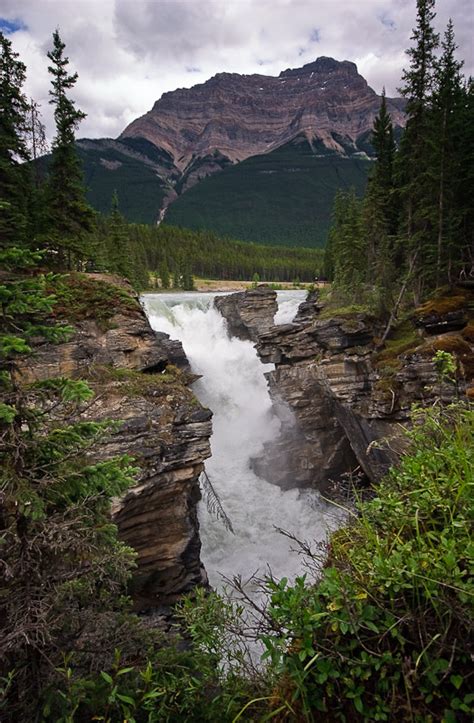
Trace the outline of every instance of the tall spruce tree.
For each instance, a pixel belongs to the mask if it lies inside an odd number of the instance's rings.
[[[433,22],[435,17],[434,0],[417,0],[417,23],[412,36],[414,44],[407,52],[410,62],[409,68],[404,70],[402,78],[404,84],[400,91],[407,101],[406,105],[407,121],[398,156],[397,170],[398,174],[397,182],[402,208],[400,232],[405,239],[410,251],[409,266],[415,258],[418,271],[416,296],[421,297],[424,279],[431,272],[429,248],[432,222],[426,212],[430,196],[429,137],[429,110],[434,80],[435,52],[439,43],[439,35],[434,31]]]
[[[367,275],[366,246],[361,209],[361,201],[357,198],[353,189],[347,192],[339,191],[336,195],[334,208],[333,221],[325,264],[325,273],[332,276],[335,286],[339,291],[348,292],[354,297],[358,297]]]
[[[462,243],[460,231],[460,217],[457,200],[460,160],[464,152],[460,143],[462,115],[462,107],[464,99],[461,71],[463,63],[457,60],[455,56],[456,48],[453,23],[450,18],[442,44],[443,53],[436,64],[435,87],[432,98],[431,119],[431,155],[434,187],[433,192],[433,215],[436,232],[436,282],[438,286],[447,274],[451,275],[454,266],[458,268],[462,251]]]
[[[65,47],[57,29],[53,34],[53,49],[47,54],[51,64],[48,69],[52,76],[51,104],[54,105],[54,115],[56,126],[56,134],[52,146],[52,156],[49,172],[47,191],[47,233],[58,253],[59,265],[69,269],[82,269],[85,260],[91,255],[91,250],[88,246],[88,234],[93,228],[94,213],[86,201],[81,165],[75,146],[75,132],[79,124],[86,116],[67,95],[67,91],[74,87],[78,77],[77,73],[70,74],[67,68],[69,60],[64,54]]]
[[[123,276],[128,277],[130,273],[131,260],[127,245],[126,221],[120,212],[118,195],[116,189],[112,196],[111,211],[108,219],[107,230],[107,243],[109,267],[115,272]]]
[[[382,285],[387,292],[393,280],[393,235],[395,228],[393,169],[396,148],[394,138],[392,121],[387,109],[385,93],[385,88],[382,94],[380,110],[374,121],[372,141],[376,154],[376,161],[368,185],[363,206],[363,219],[365,231],[367,250],[367,281],[371,284]],[[384,297],[389,304],[389,293]]]
[[[387,195],[392,191],[393,183],[393,167],[396,148],[394,138],[392,119],[387,109],[385,87],[382,93],[380,109],[378,114],[374,121],[372,136],[372,143],[374,147],[377,159],[374,176],[379,187],[387,191]]]
[[[22,90],[26,75],[26,68],[12,48],[11,41],[0,31],[0,245],[5,246],[24,243],[27,237],[28,227],[28,203],[31,193],[31,178],[25,161],[30,159],[25,137],[28,121],[28,102]]]
[[[474,206],[473,202],[474,194],[474,79],[470,77],[463,87],[463,97],[459,114],[459,145],[462,150],[459,165],[458,183],[456,196],[459,213],[459,231],[463,246],[462,255],[463,266],[462,273],[474,274]]]

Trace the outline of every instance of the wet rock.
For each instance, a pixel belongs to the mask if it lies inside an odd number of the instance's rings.
[[[267,286],[261,285],[254,289],[249,289],[245,291],[215,298],[214,305],[226,320],[230,334],[244,340],[251,340],[255,342],[260,336],[273,326],[273,320],[278,308],[276,292]]]

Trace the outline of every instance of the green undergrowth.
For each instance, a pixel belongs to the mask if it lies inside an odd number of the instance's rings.
[[[359,504],[359,517],[331,536],[328,561],[318,586],[311,587],[300,577],[293,586],[284,581],[272,585],[270,613],[282,632],[266,637],[267,653],[281,673],[274,705],[289,703],[292,711],[279,720],[442,721],[470,721],[473,710],[471,652],[474,587],[472,580],[473,546],[470,531],[473,511],[474,409],[456,406],[415,413],[413,430],[408,434],[411,450],[377,487],[375,499]]]
[[[399,359],[400,355],[408,353],[415,350],[422,343],[419,335],[411,320],[407,319],[395,327],[389,337],[384,344],[384,348],[373,357],[374,365],[378,368],[384,368],[388,367],[398,370],[402,364],[401,360]]]
[[[137,310],[137,303],[125,290],[107,282],[89,277],[85,274],[79,273],[72,273],[63,275],[58,275],[52,280],[49,292],[54,295],[55,300],[54,311],[54,317],[58,319],[65,319],[73,323],[91,319],[96,321],[103,328],[107,328],[109,320],[118,313],[131,314]]]
[[[413,411],[413,428],[407,432],[407,449],[399,464],[377,485],[373,499],[358,502],[348,524],[330,535],[325,564],[316,583],[304,575],[292,582],[268,578],[265,585],[267,604],[258,635],[265,648],[261,670],[250,669],[235,639],[249,635],[239,604],[199,589],[176,610],[177,638],[168,635],[168,645],[151,646],[136,662],[118,653],[109,668],[85,675],[71,657],[57,672],[56,680],[43,701],[43,719],[68,722],[90,720],[143,722],[216,721],[235,723],[239,721],[398,721],[460,723],[471,720],[474,712],[472,681],[473,545],[470,532],[473,512],[474,408],[460,404]],[[305,548],[309,569],[317,567],[318,558]]]
[[[367,305],[359,304],[336,305],[329,304],[325,305],[320,314],[320,319],[330,319],[336,317],[341,318],[350,318],[355,316],[358,314],[369,314],[370,310]]]
[[[172,364],[168,364],[164,371],[156,373],[147,373],[131,369],[113,367],[105,365],[95,365],[89,369],[88,380],[95,386],[100,387],[111,383],[116,386],[128,396],[154,396],[168,393],[176,389],[183,391],[190,377]],[[185,390],[190,394],[189,390]]]

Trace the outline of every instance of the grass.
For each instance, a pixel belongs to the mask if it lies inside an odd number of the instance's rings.
[[[158,396],[179,390],[191,394],[185,387],[187,380],[186,374],[170,363],[162,373],[145,373],[131,369],[119,368],[103,365],[95,365],[90,368],[88,374],[88,380],[98,386],[112,384],[122,389],[127,397],[134,396]]]
[[[420,346],[421,342],[420,336],[413,324],[410,320],[406,320],[394,328],[389,338],[386,340],[384,349],[380,351],[374,356],[373,360],[375,368],[390,368],[396,370],[400,368],[402,363],[399,358],[402,354],[406,354],[413,351]]]
[[[49,287],[48,292],[54,295],[56,300],[53,311],[54,317],[58,319],[63,319],[73,323],[90,319],[96,321],[101,328],[108,328],[108,323],[112,317],[119,313],[128,314],[136,314],[138,307],[137,302],[125,291],[119,287],[101,280],[93,279],[84,274],[78,273],[72,273],[56,276]]]
[[[337,317],[349,319],[359,314],[369,314],[369,309],[366,305],[358,304],[351,304],[338,306],[329,304],[324,306],[324,307],[320,313],[319,318],[324,319],[329,319]]]

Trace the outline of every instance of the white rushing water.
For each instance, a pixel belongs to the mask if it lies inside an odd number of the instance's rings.
[[[277,292],[278,309],[274,319],[275,324],[280,325],[290,323],[292,322],[300,304],[306,299],[307,292],[303,290],[289,290],[287,291],[281,291]]]
[[[328,530],[336,525],[337,516],[315,491],[283,490],[257,476],[251,469],[251,459],[262,452],[264,443],[277,437],[280,423],[273,413],[264,375],[273,365],[262,365],[251,342],[228,337],[225,320],[212,305],[214,295],[194,293],[176,294],[148,294],[143,297],[144,307],[154,330],[167,332],[172,338],[181,340],[194,372],[203,376],[192,387],[202,403],[213,410],[212,458],[206,462],[206,469],[234,529],[234,535],[201,504],[199,512],[202,546],[202,558],[212,586],[220,589],[224,575],[229,578],[240,574],[245,581],[254,573],[264,576],[270,569],[275,577],[292,577],[302,572],[301,558],[290,550],[295,544],[276,531],[276,527],[283,528],[303,540],[324,540]],[[299,291],[300,300],[293,295],[280,302],[280,324],[290,321],[305,293]]]

